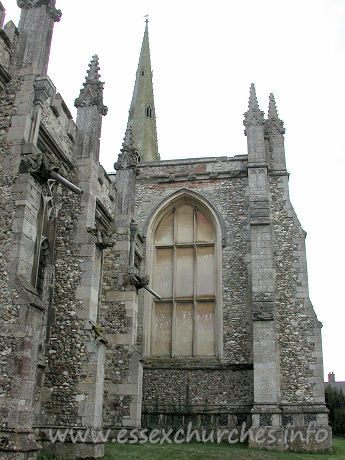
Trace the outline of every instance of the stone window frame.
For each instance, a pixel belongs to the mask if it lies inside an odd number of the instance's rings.
[[[215,278],[215,356],[196,356],[192,357],[186,356],[172,357],[156,357],[152,355],[152,306],[153,302],[151,294],[146,291],[143,294],[143,322],[144,334],[143,359],[158,360],[210,360],[214,359],[221,360],[223,356],[223,313],[222,298],[223,294],[222,289],[222,249],[224,245],[223,231],[224,227],[223,223],[218,213],[209,201],[201,195],[188,189],[184,189],[174,193],[160,203],[154,210],[149,217],[145,226],[144,231],[146,238],[146,254],[145,273],[149,275],[151,280],[153,279],[154,241],[154,236],[159,223],[171,213],[173,209],[184,204],[199,208],[202,213],[209,219],[213,226],[216,234],[214,245],[215,265],[216,269]]]
[[[150,119],[154,118],[153,117],[153,109],[150,103],[146,108],[146,117]]]

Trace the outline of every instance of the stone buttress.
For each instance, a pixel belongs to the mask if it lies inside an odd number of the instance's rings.
[[[47,314],[51,302],[52,288],[47,278],[42,278],[42,265],[47,266],[47,273],[52,271],[52,256],[54,249],[54,228],[56,197],[50,173],[58,168],[48,156],[44,157],[37,147],[43,104],[56,90],[47,76],[47,69],[54,22],[59,21],[61,14],[55,7],[55,0],[45,2],[22,0],[17,3],[22,10],[19,29],[12,28],[11,62],[8,68],[8,79],[3,90],[3,95],[8,98],[5,110],[11,118],[11,123],[7,125],[6,138],[2,138],[1,161],[1,217],[6,224],[6,237],[1,240],[3,270],[7,286],[2,292],[7,293],[2,299],[1,347],[4,358],[2,365],[1,431],[2,440],[0,458],[34,458],[39,446],[33,434],[33,406],[39,378],[43,371]]]

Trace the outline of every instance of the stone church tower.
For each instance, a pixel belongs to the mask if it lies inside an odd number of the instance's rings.
[[[93,443],[89,431],[109,430],[114,437],[120,428],[183,428],[191,422],[195,428],[231,430],[244,424],[252,429],[249,447],[318,451],[331,448],[332,442],[324,396],[320,325],[309,299],[305,250],[305,234],[290,203],[285,159],[283,122],[279,119],[274,96],[270,95],[267,119],[259,108],[253,84],[250,89],[249,105],[244,120],[249,152],[245,155],[165,161],[159,156],[147,23],[142,46],[124,142],[113,172],[106,173],[99,162],[102,117],[106,115],[98,56],[93,57],[75,105],[78,111],[76,122],[47,73],[53,26],[62,17],[53,0],[16,0],[22,12],[18,28],[10,21],[0,32],[0,312],[0,459],[34,459],[41,448],[67,458],[101,458],[105,449],[101,439]],[[49,430],[80,429],[88,442],[50,442]],[[306,435],[311,421],[328,436],[320,443],[312,432],[308,442],[287,435],[292,429]],[[254,436],[260,432],[266,436],[264,443]],[[267,436],[273,429],[276,434],[273,441]],[[1,25],[5,10],[0,2]]]

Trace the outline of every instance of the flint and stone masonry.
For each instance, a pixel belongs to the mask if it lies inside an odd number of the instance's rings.
[[[192,421],[194,428],[234,428],[246,423],[255,433],[275,430],[279,435],[273,444],[259,443],[251,438],[249,447],[314,451],[331,450],[332,442],[324,396],[321,328],[308,295],[304,232],[290,202],[285,158],[283,122],[279,119],[274,96],[270,95],[267,119],[259,107],[253,84],[250,89],[249,107],[243,118],[249,148],[246,155],[165,161],[159,156],[148,31],[146,24],[124,142],[112,172],[105,172],[99,161],[102,119],[106,114],[98,57],[93,55],[81,91],[75,101],[77,122],[47,74],[53,27],[62,17],[53,0],[16,0],[22,15],[18,27],[10,20],[0,31],[0,348],[0,459],[34,460],[41,449],[68,458],[103,458],[105,444],[98,442],[50,443],[48,429],[110,430],[112,435],[124,428],[182,428]],[[283,439],[288,426],[305,434],[310,421],[329,434],[323,443]],[[201,277],[213,287],[199,295]],[[0,2],[0,27],[4,23],[5,9]],[[205,241],[198,232],[209,232]],[[178,294],[183,284],[186,293]],[[189,233],[189,240],[179,239]]]

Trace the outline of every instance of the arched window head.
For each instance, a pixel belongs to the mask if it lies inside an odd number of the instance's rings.
[[[146,109],[146,117],[148,118],[152,118],[152,115],[153,113],[151,105],[148,105]]]
[[[153,237],[153,281],[154,289],[162,297],[162,301],[152,300],[151,355],[158,357],[206,357],[215,356],[216,352],[215,340],[216,332],[216,266],[215,257],[216,233],[213,221],[203,209],[193,204],[182,202],[161,218],[155,230]]]

